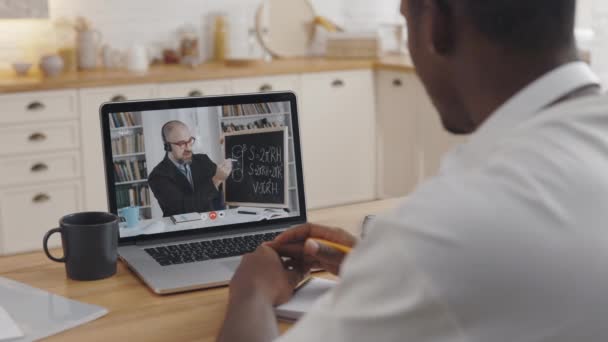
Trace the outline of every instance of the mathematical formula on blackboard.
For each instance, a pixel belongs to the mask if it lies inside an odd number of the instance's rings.
[[[286,191],[287,133],[286,129],[274,129],[262,132],[244,133],[225,136],[225,158],[233,160],[233,170],[231,176],[227,179],[225,193],[227,203],[256,204],[282,207],[286,205]]]

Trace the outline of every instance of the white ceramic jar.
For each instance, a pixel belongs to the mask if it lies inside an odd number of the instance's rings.
[[[136,73],[143,73],[148,71],[149,67],[149,60],[147,51],[145,46],[141,44],[133,44],[129,49],[127,55],[127,67],[128,71]]]
[[[64,67],[64,63],[61,57],[55,54],[53,55],[45,55],[41,57],[40,64],[40,68],[45,76],[50,77],[58,76],[62,72]]]
[[[99,50],[102,38],[101,33],[95,30],[86,30],[82,31],[79,31],[77,35],[78,63],[79,69],[84,70],[93,69],[97,68],[98,64],[98,58]]]

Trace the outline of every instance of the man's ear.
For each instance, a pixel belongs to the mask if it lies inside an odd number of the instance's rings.
[[[454,16],[453,18],[454,12],[449,1],[443,0],[426,0],[429,12],[430,24],[431,43],[434,50],[438,55],[445,56],[450,55],[455,47],[456,31]]]

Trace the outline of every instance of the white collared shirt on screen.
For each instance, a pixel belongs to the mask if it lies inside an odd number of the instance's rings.
[[[571,63],[550,72],[524,89],[497,110],[470,139],[445,157],[439,175],[421,185],[394,210],[377,219],[369,234],[345,260],[339,285],[320,299],[307,315],[278,340],[282,342],[338,341],[469,342],[592,342],[608,340],[608,182],[608,96],[581,97],[550,107],[555,101],[582,87],[597,84],[598,80],[585,63]]]

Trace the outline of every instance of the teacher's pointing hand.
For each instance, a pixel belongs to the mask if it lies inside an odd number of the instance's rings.
[[[217,168],[215,178],[216,178],[221,181],[225,181],[230,175],[232,171],[232,161],[228,159],[219,164]]]

